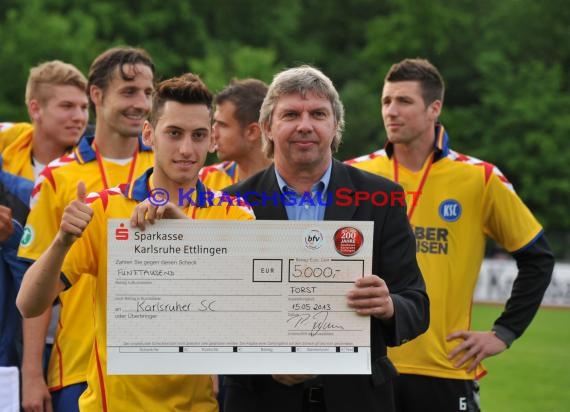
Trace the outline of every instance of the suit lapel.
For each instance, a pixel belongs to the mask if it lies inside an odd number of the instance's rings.
[[[258,191],[255,197],[258,204],[254,208],[256,219],[261,220],[289,220],[281,198],[281,194],[275,174],[274,165],[267,168],[261,177],[257,187],[261,188],[266,197],[262,198],[262,192]]]
[[[333,160],[333,164],[330,182],[329,185],[329,192],[332,193],[332,203],[326,207],[324,220],[352,220],[357,208],[354,200],[355,186],[349,175],[347,166],[334,159]],[[337,192],[340,188],[343,198],[337,198]],[[350,200],[346,199],[350,196]]]

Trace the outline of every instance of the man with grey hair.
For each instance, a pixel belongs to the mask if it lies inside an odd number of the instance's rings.
[[[429,322],[429,303],[423,279],[415,258],[415,241],[406,216],[405,204],[378,206],[369,201],[356,201],[356,194],[379,192],[389,195],[402,190],[397,184],[338,162],[333,156],[341,141],[344,122],[344,109],[334,85],[321,71],[309,66],[301,66],[276,74],[261,107],[260,119],[266,154],[274,159],[274,165],[244,181],[225,189],[230,194],[245,194],[245,199],[252,204],[257,220],[341,220],[374,221],[372,273],[359,278],[347,293],[347,305],[360,315],[370,317],[371,333],[372,375],[271,375],[228,376],[225,381],[225,412],[342,412],[352,410],[362,412],[394,411],[392,379],[397,373],[386,355],[387,346],[396,346],[411,340],[426,330]],[[309,207],[300,198],[314,200]],[[272,202],[267,199],[287,199],[283,203]],[[320,197],[326,197],[330,201],[323,202]],[[338,194],[343,191],[342,202]]]

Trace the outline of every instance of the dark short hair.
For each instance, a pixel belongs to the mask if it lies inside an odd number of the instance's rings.
[[[250,78],[246,79],[232,79],[229,85],[216,95],[214,102],[215,105],[219,105],[227,101],[231,102],[235,107],[234,116],[241,126],[243,128],[252,123],[259,121],[259,115],[260,109],[268,89],[267,84],[257,79]]]
[[[415,59],[405,59],[391,66],[384,80],[386,82],[419,81],[422,91],[422,96],[426,106],[430,104],[435,100],[439,100],[443,102],[445,87],[443,78],[437,68],[426,59],[417,58]]]
[[[183,104],[203,104],[211,111],[213,96],[199,76],[191,73],[187,73],[183,75],[162,81],[157,86],[153,94],[152,107],[149,117],[149,121],[154,127],[162,113],[166,102],[173,101]]]
[[[144,49],[129,47],[115,47],[104,52],[95,58],[89,70],[87,88],[88,96],[91,85],[96,86],[102,90],[106,89],[114,73],[114,69],[118,66],[120,75],[123,80],[132,80],[134,77],[127,74],[124,69],[124,65],[132,65],[141,64],[150,68],[154,77],[155,73],[155,67],[149,54]],[[94,104],[89,97],[91,105]]]

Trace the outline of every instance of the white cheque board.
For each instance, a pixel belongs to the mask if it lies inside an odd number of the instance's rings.
[[[352,287],[355,279],[371,273],[373,222],[313,221],[248,221],[162,220],[142,231],[129,227],[128,220],[112,219],[108,224],[107,368],[109,374],[199,374],[206,373],[229,374],[371,374],[370,347],[370,319],[355,313],[346,303],[346,294]]]

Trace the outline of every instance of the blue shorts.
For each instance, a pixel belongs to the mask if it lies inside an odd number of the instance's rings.
[[[51,392],[53,409],[54,412],[79,412],[78,400],[82,393],[86,390],[87,386],[86,382],[79,383],[67,386],[59,390]]]

